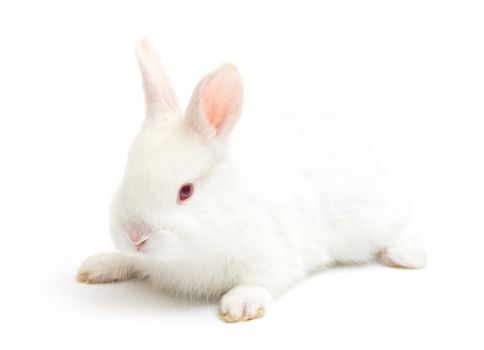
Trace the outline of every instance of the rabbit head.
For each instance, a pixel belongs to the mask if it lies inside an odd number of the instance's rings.
[[[225,64],[203,77],[195,89],[185,114],[180,111],[174,90],[162,66],[158,55],[147,40],[143,39],[137,44],[136,53],[142,76],[146,107],[146,116],[141,130],[135,139],[130,150],[124,177],[121,185],[113,200],[111,214],[111,231],[115,245],[124,252],[136,254],[163,261],[187,259],[195,253],[209,256],[223,249],[223,238],[218,236],[223,216],[224,204],[231,189],[231,180],[227,178],[228,171],[225,159],[229,136],[241,113],[243,94],[242,80],[235,65]]]

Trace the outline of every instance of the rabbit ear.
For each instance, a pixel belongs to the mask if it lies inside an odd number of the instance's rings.
[[[178,112],[179,110],[176,94],[167,75],[164,70],[159,56],[152,46],[148,39],[144,38],[136,44],[136,54],[139,66],[142,74],[146,105],[149,113],[155,110],[160,110],[163,112],[171,111]]]
[[[225,64],[202,78],[194,91],[187,109],[186,119],[190,125],[203,135],[209,137],[215,137],[220,140],[224,140],[230,133],[240,116],[242,108],[243,98],[243,86],[240,74],[234,64]]]

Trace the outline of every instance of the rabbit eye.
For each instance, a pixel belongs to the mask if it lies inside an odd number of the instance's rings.
[[[180,187],[178,195],[178,201],[181,202],[186,200],[191,197],[192,193],[193,195],[194,188],[193,184],[189,183],[190,184],[185,184]]]

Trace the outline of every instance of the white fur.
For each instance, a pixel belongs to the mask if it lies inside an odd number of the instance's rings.
[[[421,268],[425,261],[424,252],[410,223],[411,216],[407,204],[389,188],[388,183],[378,164],[350,130],[335,120],[318,114],[300,114],[274,120],[259,120],[252,124],[243,121],[230,133],[240,114],[240,106],[228,106],[220,138],[215,127],[211,132],[200,131],[200,125],[211,126],[205,120],[203,105],[196,105],[203,93],[204,79],[197,88],[185,118],[178,110],[171,86],[165,76],[157,58],[149,54],[153,49],[144,41],[142,54],[138,55],[145,83],[150,94],[147,98],[147,118],[131,149],[123,182],[112,204],[112,236],[115,244],[126,256],[132,269],[145,276],[156,286],[185,296],[197,298],[218,298],[228,292],[222,300],[222,311],[238,318],[246,310],[253,313],[307,274],[337,263],[357,263],[369,261],[378,255],[387,264]],[[221,88],[231,88],[238,97],[215,103],[242,104],[241,79],[234,66],[224,66],[203,79],[218,76],[222,81],[228,69],[230,77]],[[133,227],[149,236],[144,250],[139,253],[127,238]],[[194,183],[195,189],[193,196],[183,203],[177,203],[178,190],[183,183]],[[149,90],[161,86],[169,90],[168,96]]]

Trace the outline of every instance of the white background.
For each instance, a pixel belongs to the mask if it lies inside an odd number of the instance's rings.
[[[302,1],[286,2],[174,1],[94,2],[1,1],[0,6],[0,231],[1,288],[0,307],[2,348],[103,349],[241,348],[394,349],[423,349],[438,348],[483,349],[484,171],[483,167],[484,69],[484,13],[481,1]],[[415,192],[419,224],[428,245],[429,267],[419,271],[392,269],[378,265],[332,268],[297,285],[270,307],[264,319],[230,326],[216,319],[216,305],[193,305],[175,301],[138,282],[98,286],[75,283],[76,268],[90,254],[112,249],[108,231],[109,200],[121,177],[128,147],[143,118],[143,103],[140,80],[134,56],[133,46],[140,36],[148,35],[159,51],[184,105],[199,77],[221,62],[232,61],[239,66],[246,84],[245,118],[301,109],[316,109],[338,114],[359,128],[392,174],[407,181]]]

